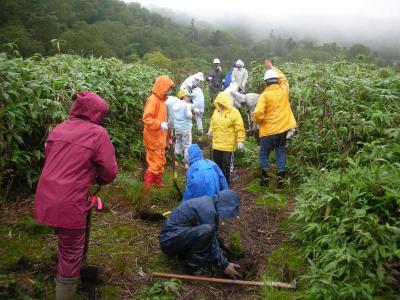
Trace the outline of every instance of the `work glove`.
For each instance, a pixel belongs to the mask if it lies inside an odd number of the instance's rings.
[[[243,142],[238,142],[237,145],[237,149],[240,151],[244,149],[244,145]]]
[[[161,124],[161,128],[163,131],[167,131],[168,129],[168,123],[166,122],[162,122]]]
[[[295,128],[291,129],[287,132],[286,139],[291,139],[295,133],[295,129],[293,129]]]
[[[195,108],[193,109],[195,110],[193,110],[196,115],[200,113],[199,109]]]
[[[88,209],[87,207],[88,211],[89,210],[94,207],[95,204],[97,204],[96,210],[102,210],[103,206],[101,198],[97,196],[93,195],[90,196],[89,197]]]
[[[210,139],[213,135],[212,131],[208,131],[207,134],[207,135]]]

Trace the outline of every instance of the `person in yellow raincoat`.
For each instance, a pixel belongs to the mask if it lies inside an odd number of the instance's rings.
[[[241,150],[244,148],[244,142],[246,136],[243,121],[239,111],[234,107],[232,99],[229,93],[225,92],[220,92],[214,101],[215,109],[211,119],[208,135],[212,137],[213,158],[224,174],[229,185],[231,176],[231,171],[233,167],[234,158],[233,153],[236,149]]]
[[[167,134],[168,129],[166,101],[169,90],[175,86],[174,82],[167,76],[164,75],[157,78],[153,86],[152,95],[147,100],[145,104],[142,121],[144,125],[143,139],[146,150],[146,159],[148,166],[144,176],[144,185],[148,186],[155,184],[160,187],[163,187],[162,176],[166,162],[165,153]]]
[[[289,85],[288,81],[282,72],[278,69],[272,66],[270,60],[266,59],[264,64],[267,69],[264,78],[266,85],[265,89],[259,98],[253,116],[254,121],[259,124],[260,148],[261,186],[268,186],[269,174],[269,155],[271,151],[275,149],[276,153],[276,163],[278,171],[278,178],[277,187],[282,188],[284,181],[286,171],[285,154],[285,148],[288,131],[297,127],[296,121],[292,112],[289,101]]]

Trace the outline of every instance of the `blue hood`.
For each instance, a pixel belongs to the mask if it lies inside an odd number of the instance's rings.
[[[203,154],[198,144],[193,144],[191,145],[190,145],[188,150],[189,158],[189,164],[191,165],[195,162],[199,160],[204,159]]]
[[[216,199],[215,205],[219,218],[223,219],[224,218],[230,218],[239,215],[239,194],[231,190],[227,189],[222,191],[216,196],[217,200]]]

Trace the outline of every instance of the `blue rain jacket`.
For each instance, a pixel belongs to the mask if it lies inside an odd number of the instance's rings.
[[[182,200],[184,201],[206,195],[210,196],[217,195],[222,190],[228,189],[228,184],[226,179],[218,165],[212,161],[204,158],[201,150],[197,144],[191,144],[188,150],[190,167],[187,171],[186,180],[186,188]]]
[[[217,237],[219,219],[235,217],[239,214],[239,197],[237,193],[229,189],[220,192],[217,196],[205,196],[189,200],[181,203],[178,207],[174,209],[165,222],[162,231],[159,236],[160,246],[167,241],[175,238],[189,229],[200,225],[207,224],[213,228],[214,234],[213,241],[211,246],[210,253],[214,265],[222,269],[225,269],[229,263],[227,259],[222,253]]]
[[[231,70],[227,72],[225,78],[224,85],[223,83],[223,87],[224,91],[228,86],[229,88],[230,82],[231,84],[232,71],[233,70]]]

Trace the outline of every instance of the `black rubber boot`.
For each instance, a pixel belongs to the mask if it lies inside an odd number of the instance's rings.
[[[285,171],[280,171],[276,174],[278,175],[277,178],[277,189],[282,189],[284,185],[286,173]]]
[[[262,169],[261,172],[261,179],[259,183],[260,186],[264,186],[265,187],[269,186],[269,175],[267,170],[266,169]]]
[[[185,259],[184,264],[184,268],[185,272],[191,275],[196,276],[203,276],[207,277],[211,276],[211,272],[208,268],[208,257],[203,254],[190,253],[190,255]]]

